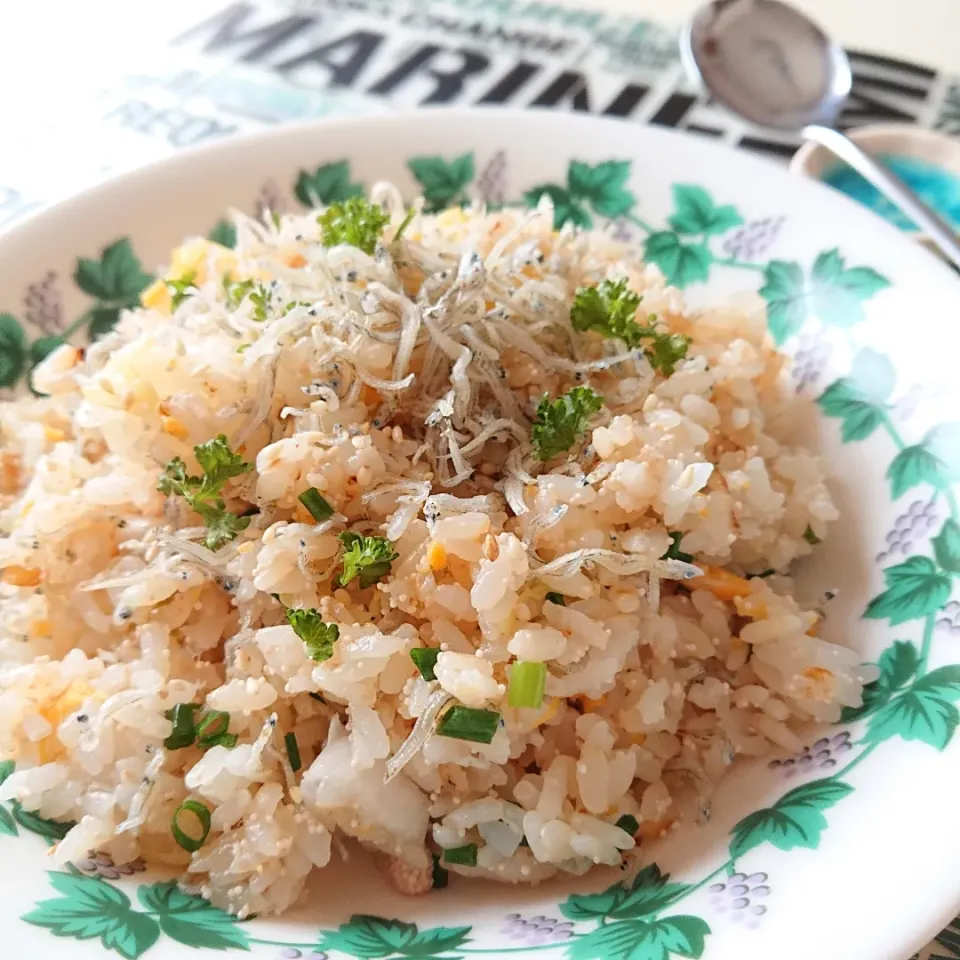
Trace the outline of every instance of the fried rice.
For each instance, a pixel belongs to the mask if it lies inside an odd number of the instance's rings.
[[[236,213],[236,248],[193,238],[175,250],[165,274],[107,336],[84,350],[64,344],[35,368],[31,385],[43,396],[0,404],[0,659],[0,758],[17,762],[0,795],[44,817],[76,822],[52,853],[61,864],[101,851],[119,863],[137,858],[174,871],[185,887],[240,915],[278,913],[296,901],[310,872],[338,859],[344,838],[372,850],[389,880],[406,893],[429,892],[435,868],[517,884],[637,861],[644,844],[683,823],[708,817],[711,793],[736,759],[800,749],[804,730],[860,703],[866,672],[855,651],[821,638],[820,598],[794,599],[789,566],[812,551],[836,516],[822,461],[791,438],[799,404],[756,295],[693,311],[636,248],[596,229],[554,228],[549,197],[536,209],[407,211],[395,188],[379,184],[370,195],[384,222],[373,251],[325,237],[323,211],[255,220]],[[577,293],[608,281],[643,299],[634,320],[684,346],[675,365],[654,363],[648,349],[571,323]],[[542,457],[533,439],[546,402],[581,386],[600,399],[567,449]],[[215,490],[200,483],[214,447],[237,466]]]

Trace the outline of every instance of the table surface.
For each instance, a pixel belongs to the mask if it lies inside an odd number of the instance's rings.
[[[44,90],[63,86],[63,76],[74,75],[83,86],[96,75],[109,75],[119,61],[135,55],[137,48],[161,42],[178,23],[196,22],[199,10],[224,4],[198,0],[94,0],[68,4],[55,0],[25,3],[8,0],[0,3],[0,38],[18,37],[18,43],[0,43],[0,79],[18,77],[17,89],[23,102],[43,95]],[[953,72],[960,72],[960,0],[861,0],[793,0],[847,46],[887,54]],[[554,0],[576,6],[595,7],[665,23],[681,23],[703,0]]]
[[[960,70],[960,0],[910,0],[909,5],[900,0],[792,0],[793,4],[808,13],[826,30],[848,47],[884,53],[953,72]],[[574,0],[554,0],[575,5],[593,5],[666,23],[684,21],[704,0],[589,0],[585,3]]]

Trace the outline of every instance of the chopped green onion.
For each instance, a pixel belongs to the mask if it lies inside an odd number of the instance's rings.
[[[222,711],[211,711],[203,717],[196,727],[197,743],[202,749],[214,745],[213,741],[227,733],[230,719],[229,713]]]
[[[197,740],[197,746],[206,751],[216,746],[222,746],[228,749],[234,748],[238,741],[238,735],[228,732],[224,732],[211,737],[206,738],[201,742]]]
[[[636,834],[639,828],[639,823],[636,818],[626,813],[617,820],[615,826],[623,830],[632,836]]]
[[[564,595],[551,591],[546,593],[545,600],[558,605],[565,606],[566,602]]]
[[[326,499],[318,492],[316,488],[312,487],[302,493],[298,498],[299,500],[317,522],[321,522],[328,519],[333,515],[334,511],[332,507]]]
[[[751,576],[754,576],[758,578],[766,578],[775,575],[776,573],[775,569],[771,568],[767,568],[759,573]]]
[[[443,858],[444,862],[452,864],[474,867],[477,865],[477,858],[478,848],[477,844],[470,843],[456,848],[446,848],[443,852]]]
[[[302,764],[298,744],[294,732],[289,732],[285,735],[284,740],[288,757],[292,769],[295,773],[301,768]]]
[[[166,281],[166,285],[171,295],[171,303],[172,309],[176,310],[179,306],[189,295],[188,291],[195,287],[196,279],[196,275],[195,271],[190,271],[177,280],[170,280]]]
[[[414,218],[416,214],[416,208],[412,206],[408,209],[393,238],[393,242],[399,241]]]
[[[803,538],[806,542],[812,546],[819,545],[822,541],[814,532],[812,528],[808,525],[804,531]]]
[[[198,740],[198,746],[200,746],[205,750],[215,746],[223,746],[231,750],[236,744],[238,740],[238,735],[226,732],[205,740],[202,744]]]
[[[447,887],[449,882],[449,872],[441,866],[440,859],[437,855],[433,855],[433,860],[432,883],[433,889],[442,889]]]
[[[441,718],[437,727],[437,733],[442,736],[474,742],[489,744],[496,733],[500,720],[500,714],[495,711],[472,708],[457,704],[448,710]]]
[[[509,707],[532,708],[541,707],[544,695],[547,672],[545,662],[516,661],[510,667],[508,694],[508,703]]]
[[[187,799],[174,812],[171,819],[171,831],[176,842],[184,849],[192,853],[200,849],[207,838],[211,828],[211,814],[209,809],[197,800]],[[187,812],[193,814],[199,822],[202,832],[199,837],[190,835],[183,830],[179,823],[181,816]]]
[[[193,703],[179,703],[165,713],[166,718],[172,721],[173,727],[171,734],[163,741],[164,747],[171,750],[182,749],[193,744],[196,736],[195,723],[195,713],[201,708],[199,704]]]
[[[536,409],[536,416],[531,428],[531,437],[537,458],[546,461],[570,449],[586,431],[590,418],[600,411],[604,399],[587,386],[577,386],[553,401],[546,394],[541,398]]]
[[[441,652],[440,648],[430,648],[423,647],[410,650],[410,656],[423,678],[428,681],[436,680],[435,667],[438,657]]]
[[[690,554],[680,551],[679,547],[683,538],[684,534],[680,532],[673,532],[669,534],[671,543],[660,559],[671,559],[691,563],[694,561],[694,556]]]

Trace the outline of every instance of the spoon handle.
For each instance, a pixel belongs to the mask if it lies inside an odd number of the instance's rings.
[[[818,143],[855,169],[916,224],[928,237],[948,260],[960,268],[960,241],[956,231],[931,209],[902,181],[842,133],[822,125],[811,125],[804,128],[803,135],[808,139]]]

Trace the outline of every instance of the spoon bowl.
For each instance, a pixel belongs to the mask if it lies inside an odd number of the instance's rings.
[[[792,7],[774,0],[717,0],[698,9],[683,36],[681,55],[689,72],[733,111],[758,125],[784,130],[797,130],[812,124],[833,125],[852,87],[852,75],[846,52],[812,21]]]
[[[733,112],[758,125],[781,130],[802,131],[804,138],[818,143],[857,170],[904,213],[908,216],[953,264],[960,266],[960,243],[952,227],[927,206],[904,183],[834,127],[852,87],[852,74],[846,52],[801,11],[777,0],[713,0],[695,12],[681,38],[681,56],[690,75]]]

